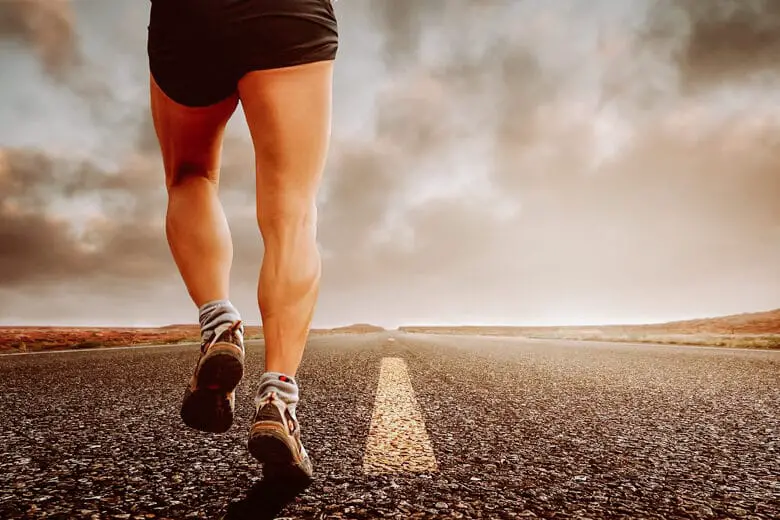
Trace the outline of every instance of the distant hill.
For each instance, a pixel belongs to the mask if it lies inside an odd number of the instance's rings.
[[[355,324],[331,328],[311,328],[310,333],[315,335],[319,334],[342,333],[360,333],[381,332],[387,330],[382,327],[364,323]],[[172,331],[170,330],[199,332],[199,325],[195,324],[172,324],[149,330]],[[252,335],[262,335],[262,326],[246,326],[245,330],[251,331]]]
[[[200,343],[200,328],[198,324],[173,324],[159,327],[69,327],[47,326],[8,326],[0,327],[0,353],[7,352],[54,350],[135,345],[188,343]],[[362,323],[329,329],[312,329],[309,336],[316,336],[332,334],[358,334],[385,331],[382,327]],[[246,325],[244,337],[249,340],[260,339],[264,336],[262,326]]]
[[[364,333],[381,332],[386,330],[382,327],[374,325],[362,323],[359,323],[346,326],[336,327],[328,330],[333,333]]]
[[[489,333],[495,333],[504,332],[512,334],[558,331],[564,332],[585,331],[619,332],[634,333],[640,332],[672,334],[780,334],[780,309],[770,311],[740,314],[717,317],[678,321],[655,324],[603,325],[583,326],[471,326],[467,325],[455,327],[423,326],[401,326],[399,330],[410,332],[440,331],[449,330],[464,332],[472,332],[483,331]]]
[[[697,319],[664,323],[652,325],[634,325],[633,327],[648,330],[660,329],[664,332],[675,333],[700,333],[723,334],[780,334],[780,308],[770,311],[738,314],[719,317]]]

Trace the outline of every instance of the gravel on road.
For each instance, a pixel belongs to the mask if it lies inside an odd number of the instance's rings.
[[[302,400],[298,407],[304,442],[315,466],[315,481],[307,490],[292,490],[264,476],[245,448],[256,382],[263,365],[262,341],[247,344],[247,374],[237,390],[236,424],[226,434],[204,434],[184,427],[178,415],[181,397],[198,356],[196,345],[0,357],[0,518],[129,519],[230,518],[340,519],[515,518],[780,518],[780,352],[413,334],[394,331],[361,335],[337,335],[311,339],[299,373]],[[365,474],[363,460],[382,358],[404,358],[437,463],[437,472],[405,474]]]

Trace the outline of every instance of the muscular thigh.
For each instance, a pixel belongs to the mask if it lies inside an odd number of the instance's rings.
[[[314,63],[265,71],[256,71],[246,74],[239,83],[239,94],[254,144],[256,160],[258,212],[272,204],[299,203],[311,203],[316,195],[329,144],[331,121],[333,61],[323,61]]]
[[[154,77],[150,75],[151,110],[154,124],[161,150],[166,176],[166,185],[169,187],[176,184],[188,176],[203,176],[217,182],[221,159],[222,139],[227,122],[237,106],[238,99],[235,94],[226,99],[206,107],[192,107],[183,105],[172,99],[159,87]]]
[[[330,0],[239,0],[230,17],[236,24],[237,29],[231,41],[236,50],[239,69],[238,93],[253,140],[256,158],[258,219],[273,218],[281,212],[297,212],[314,203],[326,157],[330,136],[333,69],[338,47],[338,29],[334,9]],[[259,11],[253,12],[253,6],[260,6]]]

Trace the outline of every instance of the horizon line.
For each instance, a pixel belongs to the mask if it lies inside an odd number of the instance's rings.
[[[340,328],[365,326],[372,327],[378,327],[384,330],[399,330],[403,328],[426,327],[477,327],[481,328],[496,327],[531,328],[588,327],[635,326],[660,325],[672,323],[705,320],[713,320],[757,314],[780,312],[780,308],[761,311],[751,311],[726,315],[673,319],[660,321],[638,321],[589,323],[549,324],[467,323],[452,324],[452,322],[400,324],[394,327],[359,321],[350,323],[330,326],[312,326],[309,330],[331,330]],[[92,329],[159,329],[181,327],[199,327],[198,322],[191,323],[172,323],[164,325],[138,324],[110,324],[94,325],[84,324],[80,325],[48,324],[0,324],[0,328],[29,328]],[[244,321],[246,327],[262,327],[262,323],[249,323]]]

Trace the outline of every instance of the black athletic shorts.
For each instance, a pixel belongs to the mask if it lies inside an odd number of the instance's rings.
[[[162,91],[176,102],[190,106],[208,106],[231,96],[236,90],[239,79],[249,71],[279,68],[320,61],[335,59],[338,46],[338,30],[332,0],[152,0],[147,45],[150,71]]]

